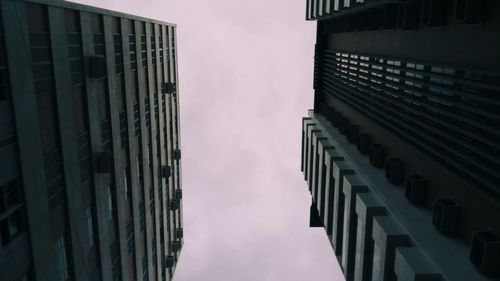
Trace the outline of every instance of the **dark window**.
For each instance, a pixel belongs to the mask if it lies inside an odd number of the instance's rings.
[[[118,74],[122,74],[124,69],[123,68],[123,51],[122,40],[121,27],[121,23],[119,18],[114,18],[113,21],[113,35],[114,45],[115,61],[115,65],[116,73]]]
[[[137,64],[136,45],[136,39],[135,26],[133,21],[129,20],[127,23],[129,31],[128,39],[129,41],[129,46],[130,66],[131,70],[134,71],[137,69]]]
[[[138,102],[133,105],[134,117],[134,122],[135,132],[135,136],[138,136],[140,133],[140,110]]]
[[[142,267],[143,281],[145,281],[149,280],[148,274],[148,270],[147,257],[145,254],[142,259]]]
[[[151,29],[151,50],[152,64],[153,66],[156,65],[156,38],[157,36],[155,34],[155,26],[154,24],[150,24],[151,28],[150,31]]]
[[[9,84],[9,79],[7,67],[7,63],[4,42],[3,27],[0,27],[0,100],[4,100],[9,98],[9,96],[8,92],[10,91]],[[2,19],[0,15],[0,22],[2,22]]]
[[[157,260],[157,248],[156,239],[152,239],[152,258],[153,264],[156,264]]]
[[[64,233],[60,238],[55,241],[55,247],[56,257],[55,255],[56,263],[56,280],[59,281],[65,281],[70,279],[68,267],[68,258],[67,243]]]
[[[154,191],[153,186],[150,186],[149,193],[150,212],[152,215],[155,210],[154,193]]]
[[[128,250],[129,254],[133,254],[135,250],[134,236],[133,219],[131,218],[130,217],[127,223],[127,232]]]
[[[141,199],[140,203],[139,201],[140,218],[140,227],[141,231],[144,231],[145,227],[145,204],[143,199]]]
[[[128,166],[123,170],[123,176],[125,196],[125,200],[131,199],[132,193],[131,181],[130,174],[130,170]],[[128,160],[127,163],[129,162]]]
[[[115,239],[111,244],[111,254],[112,264],[113,280],[121,280],[121,273],[120,254],[119,243],[118,239]]]
[[[90,205],[86,210],[86,216],[88,235],[89,248],[93,247],[94,243],[94,231],[93,218],[92,209]]]
[[[28,19],[28,27],[30,31],[46,31],[48,30],[47,25],[48,27],[47,11],[45,6],[37,4],[27,3],[26,6],[26,11]]]
[[[125,97],[123,76],[119,75],[117,75],[116,80],[116,87],[115,91],[116,95],[116,100],[118,103],[118,108],[120,111],[124,111],[125,109]]]
[[[32,67],[35,83],[36,94],[38,95],[37,99],[40,131],[44,154],[58,148],[57,134],[58,130],[57,111],[55,104],[54,91],[54,87],[50,41],[50,37],[48,31],[48,25],[47,10],[45,6],[27,3],[26,6],[32,63]]]
[[[19,180],[15,179],[5,184],[0,186],[0,236],[0,240],[3,247],[13,241],[18,236],[26,230],[27,221],[24,210],[24,202],[22,192],[22,186]]]
[[[88,130],[87,126],[86,107],[86,103],[84,97],[84,93],[82,87],[73,87],[73,109],[75,122],[75,126],[76,134],[79,135],[84,132]]]
[[[143,163],[142,154],[140,154],[136,156],[136,166],[139,179],[139,182],[142,183],[144,181],[143,176],[143,172],[142,167],[143,169]]]
[[[39,119],[40,131],[42,142],[43,153],[46,154],[50,152],[59,147],[58,140],[58,129],[57,110],[55,106],[55,100],[54,95],[50,94],[48,95],[42,95],[38,96],[37,100],[38,104],[38,115]]]
[[[140,24],[141,44],[141,63],[144,69],[145,68],[147,67],[147,53],[146,55],[147,49],[147,43],[145,31],[145,23],[141,23],[143,24]]]
[[[96,93],[98,97],[98,107],[99,117],[100,121],[108,119],[109,114],[108,103],[108,94],[106,84],[106,79],[102,79],[97,82],[96,91]]]

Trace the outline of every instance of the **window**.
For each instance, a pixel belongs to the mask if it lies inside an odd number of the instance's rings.
[[[21,233],[21,215],[20,210],[17,210],[14,214],[10,216],[8,220],[9,232],[10,237],[12,238],[16,236]]]
[[[112,198],[111,187],[109,184],[107,188],[108,207],[108,220],[112,221],[113,204]]]
[[[153,260],[152,258],[153,265],[156,265],[157,257],[157,252],[156,239],[152,239],[152,254]]]
[[[150,212],[152,215],[155,210],[154,193],[154,191],[153,186],[150,186],[149,191],[150,207]]]
[[[39,95],[37,98],[38,116],[40,131],[41,133],[43,153],[46,154],[50,152],[59,147],[58,138],[58,120],[56,114],[57,110],[55,102],[55,98],[53,94],[47,94],[45,95]]]
[[[73,92],[72,94],[73,100],[73,110],[75,126],[76,134],[79,135],[84,132],[88,130],[86,122],[85,105],[85,95],[83,91],[82,86],[78,87],[74,87],[72,88]]]
[[[129,191],[128,188],[128,182],[127,171],[128,170],[124,169],[123,174],[124,187],[125,193],[125,200],[128,200]]]
[[[64,234],[56,241],[55,245],[56,251],[56,268],[57,272],[56,273],[57,281],[64,281],[68,280],[67,253],[66,255],[65,240]]]
[[[138,154],[136,157],[136,164],[137,174],[141,180],[140,161],[140,157]]]
[[[127,232],[128,250],[129,254],[132,254],[135,250],[134,231],[133,219],[131,218],[130,217],[127,223]]]
[[[143,256],[142,259],[142,268],[143,280],[148,280],[148,271],[147,256]]]
[[[24,202],[21,191],[22,186],[18,180],[15,179],[5,184],[0,186],[0,244],[4,246],[10,243],[18,236],[24,232],[24,227],[26,224],[26,217],[24,211],[23,204]]]
[[[35,280],[33,278],[33,274],[31,266],[28,266],[28,269],[23,273],[21,279],[20,277],[19,281],[31,281]]]
[[[86,216],[88,233],[89,241],[89,247],[92,247],[94,244],[94,238],[93,225],[92,216],[92,212],[90,207],[89,206],[86,210]]]

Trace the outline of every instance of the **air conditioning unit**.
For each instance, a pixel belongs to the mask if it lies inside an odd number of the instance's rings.
[[[183,238],[183,228],[178,228],[176,231],[176,238],[179,239]]]
[[[370,150],[371,142],[371,138],[368,134],[364,133],[360,133],[358,139],[357,147],[360,152],[361,153],[365,155],[369,154]]]
[[[181,158],[181,150],[179,149],[177,149],[173,151],[173,159],[176,160],[180,160]]]
[[[170,177],[171,173],[171,169],[170,166],[162,166],[161,173],[161,174],[163,178],[167,178]]]
[[[175,198],[178,200],[182,199],[182,191],[181,189],[177,189],[176,191],[175,189]]]
[[[396,185],[400,185],[404,184],[405,172],[404,162],[401,159],[397,158],[391,158],[387,161],[386,166],[385,175],[388,181],[393,184]]]
[[[370,146],[369,155],[369,159],[371,164],[376,167],[384,167],[385,161],[385,151],[384,147],[380,144],[373,144]]]
[[[176,86],[175,82],[166,82],[165,85],[166,93],[168,94],[172,94],[176,92]]]
[[[445,199],[440,199],[435,202],[433,210],[433,223],[436,228],[442,233],[449,236],[453,236],[456,235],[460,218],[460,207],[457,202],[452,199],[448,198],[443,198]]]
[[[111,173],[113,165],[113,158],[112,153],[107,152],[97,153],[97,173]]]
[[[423,176],[414,174],[416,175],[411,175],[407,177],[405,187],[405,197],[414,205],[420,206],[425,204],[426,198],[426,194],[428,186],[428,181]]]
[[[359,130],[358,126],[350,124],[348,130],[348,141],[353,144],[357,144],[359,140]]]
[[[100,56],[92,56],[88,58],[89,68],[89,76],[93,78],[101,79],[106,77],[106,61],[104,57]]]
[[[492,230],[484,230],[473,233],[472,243],[470,253],[470,259],[480,272],[489,277],[500,277],[500,267],[498,267],[498,263],[500,256],[500,235]]]
[[[178,252],[176,251],[180,250],[181,246],[182,246],[180,241],[179,240],[175,240],[171,242],[171,248],[172,252]]]
[[[179,203],[177,199],[171,199],[170,202],[170,209],[173,211],[177,210],[179,207]]]
[[[169,268],[173,267],[174,263],[174,257],[171,255],[167,255],[166,258],[166,262],[165,266],[168,268]]]

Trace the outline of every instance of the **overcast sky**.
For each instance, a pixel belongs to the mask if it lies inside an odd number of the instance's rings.
[[[315,40],[315,23],[305,21],[305,0],[72,0],[76,2],[170,22],[177,23],[181,114],[181,135],[183,175],[183,204],[185,240],[174,281],[323,281],[344,280],[323,228],[308,228],[310,196],[300,171],[301,135],[301,119],[312,106],[313,53]]]

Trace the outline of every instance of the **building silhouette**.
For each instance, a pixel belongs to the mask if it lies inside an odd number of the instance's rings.
[[[312,197],[310,226],[324,228],[347,280],[498,280],[500,273],[500,111],[500,37],[495,35],[500,31],[500,5],[499,1],[457,0],[366,1],[336,0],[307,0],[306,19],[318,21],[314,65],[314,108],[302,122],[302,169]]]
[[[179,133],[179,101],[177,89],[176,26],[172,24],[62,1],[44,0],[1,0],[0,7],[0,281],[127,280],[172,280],[183,242],[181,171]]]

